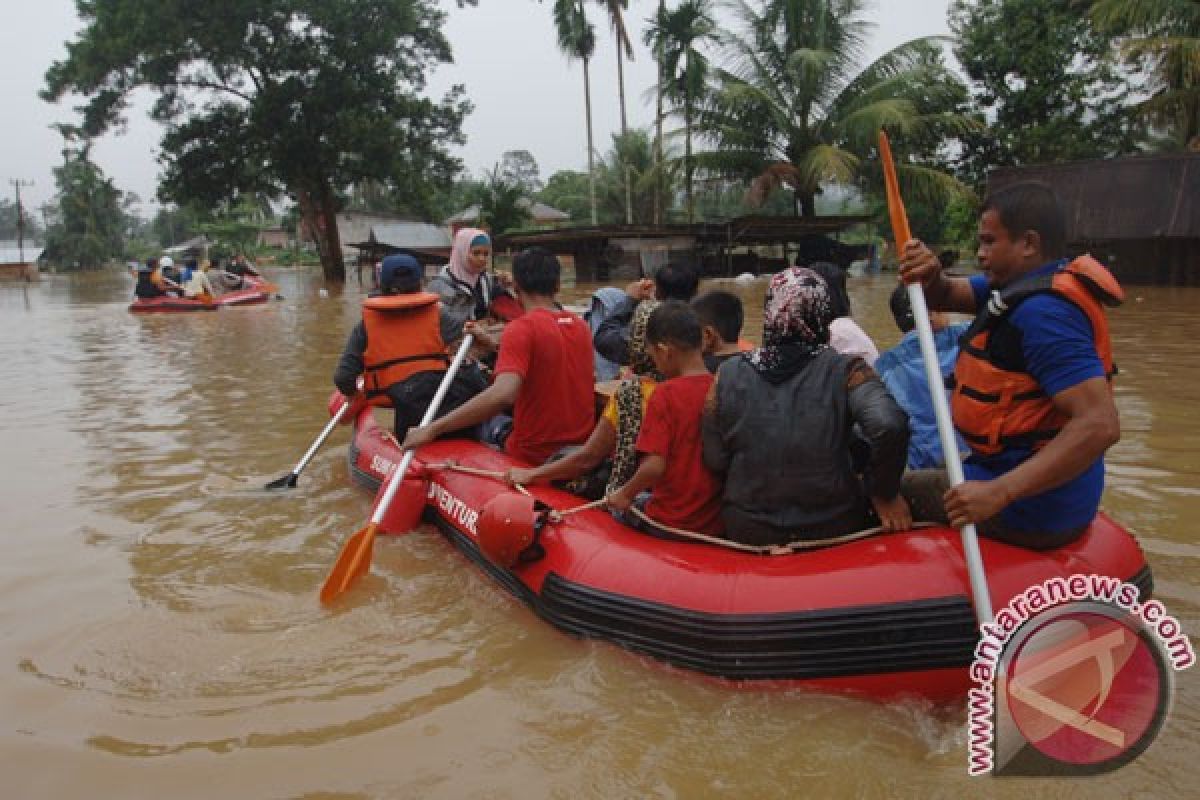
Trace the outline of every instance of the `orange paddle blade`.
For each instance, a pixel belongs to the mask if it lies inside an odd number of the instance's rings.
[[[899,190],[895,167],[889,141],[885,131],[879,130],[879,148],[884,174],[888,209],[898,256],[902,251],[908,241],[912,238],[905,209]]]
[[[355,581],[370,569],[374,541],[377,531],[377,524],[371,523],[348,538],[320,591],[320,601],[327,606],[351,587]]]

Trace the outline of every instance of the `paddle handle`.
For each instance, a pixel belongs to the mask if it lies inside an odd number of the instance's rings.
[[[298,462],[292,471],[292,475],[297,476],[302,472],[350,408],[351,403],[347,401],[330,420]]]
[[[916,328],[950,484],[955,487],[965,480],[958,448],[923,289],[919,283],[910,283],[906,287]],[[962,545],[972,592],[974,608],[979,625],[993,620],[992,607],[975,525],[970,523],[961,528]],[[886,133],[881,130],[879,134],[879,145],[884,174],[889,214],[896,241],[897,257],[912,237],[903,203],[900,196],[893,158]]]
[[[463,339],[436,392],[420,422],[420,427],[425,427],[433,421],[446,395],[457,372],[473,343],[474,336],[468,333]],[[405,450],[400,463],[388,479],[383,495],[377,504],[370,521],[372,525],[380,525],[405,476],[414,454],[414,450]]]

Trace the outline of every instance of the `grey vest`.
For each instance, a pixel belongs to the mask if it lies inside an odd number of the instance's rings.
[[[725,476],[723,514],[728,538],[756,544],[782,543],[801,538],[818,538],[854,529],[865,521],[866,496],[853,467],[850,444],[853,421],[848,402],[847,367],[851,360],[830,348],[823,351],[801,372],[777,386],[765,381],[745,358],[735,357],[726,361],[719,370],[715,409],[705,417],[703,432],[705,464]]]

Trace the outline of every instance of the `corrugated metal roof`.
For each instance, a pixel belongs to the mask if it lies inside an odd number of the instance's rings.
[[[1200,238],[1200,153],[1177,153],[1168,155],[1140,156],[1049,165],[1003,168],[992,171],[988,179],[988,190],[992,191],[1019,181],[1041,180],[1053,187],[1064,204],[1068,219],[1068,241],[1078,243],[1157,238]]]
[[[543,203],[532,201],[528,198],[523,198],[517,202],[523,208],[528,210],[535,223],[540,223],[567,221],[571,218],[569,214]],[[473,204],[457,214],[449,218],[445,223],[450,224],[457,222],[462,223],[471,223],[479,220],[480,208],[479,204]]]
[[[2,240],[0,244],[0,265],[7,265],[29,263],[34,263],[40,258],[44,250],[42,246],[29,242],[25,243],[22,256],[22,251],[15,240]]]
[[[393,222],[384,224],[376,224],[371,227],[369,241],[404,249],[447,249],[452,246],[448,231],[441,227],[421,222]]]

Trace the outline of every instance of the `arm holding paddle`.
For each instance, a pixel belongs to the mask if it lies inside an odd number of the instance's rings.
[[[447,415],[435,420],[425,419],[420,427],[409,430],[401,446],[407,451],[433,441],[442,435],[476,425],[511,408],[517,397],[522,380],[516,373],[502,373],[496,376],[491,386]],[[469,334],[462,341],[471,342],[473,337]]]
[[[945,276],[937,256],[923,243],[915,239],[910,239],[900,252],[899,267],[900,279],[907,284],[920,284],[923,290],[928,309],[974,314],[977,310],[973,292],[966,278]]]

